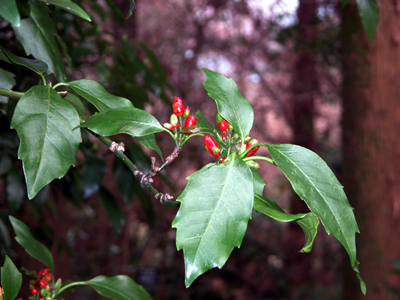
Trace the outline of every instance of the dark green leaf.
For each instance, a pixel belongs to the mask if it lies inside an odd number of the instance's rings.
[[[2,52],[12,63],[26,67],[39,74],[45,72],[48,68],[47,64],[39,60],[37,60],[29,59],[17,56],[0,45],[0,52]]]
[[[69,85],[74,91],[91,103],[102,113],[104,113],[110,110],[115,108],[126,107],[133,107],[132,103],[127,99],[122,97],[118,97],[111,94],[104,89],[98,82],[91,80],[85,79],[70,82]]]
[[[298,225],[299,224],[303,231],[305,235],[305,243],[303,247],[300,251],[300,252],[305,253],[309,253],[312,249],[313,243],[317,235],[319,222],[318,217],[317,217],[311,213],[309,213],[303,218],[297,221]]]
[[[342,8],[345,8],[349,2],[351,0],[343,0],[342,3]]]
[[[79,117],[83,120],[86,120],[87,116],[87,112],[81,100],[76,96],[73,94],[69,93],[63,98],[72,105],[78,113]]]
[[[253,177],[254,193],[262,196],[264,188],[266,184],[265,182],[256,170],[252,168],[249,169],[252,171]]]
[[[99,191],[100,187],[107,169],[106,163],[102,157],[92,157],[94,156],[88,158],[82,168],[82,179],[81,183],[83,192],[83,197],[86,199],[90,198],[91,196]]]
[[[121,195],[125,203],[130,204],[132,200],[135,191],[134,184],[135,180],[136,180],[132,172],[118,157],[115,157],[113,167],[113,177],[119,189]]]
[[[103,276],[99,276],[85,282],[85,283],[93,288],[98,293],[102,296],[116,300],[150,300],[152,299],[143,287],[134,282],[130,277],[122,275],[111,277]]]
[[[90,22],[91,20],[90,16],[79,6],[73,2],[69,0],[40,0],[47,4],[47,3],[55,5],[60,7],[80,17],[85,20]]]
[[[197,120],[196,124],[196,128],[197,128],[203,133],[209,134],[214,136],[214,132],[215,128],[203,115],[200,110],[195,113],[195,115]]]
[[[130,4],[130,6],[126,19],[127,19],[131,16],[133,11],[135,8],[135,4],[134,0],[129,0]]]
[[[108,215],[113,229],[114,234],[116,235],[120,234],[121,231],[124,223],[124,217],[122,213],[119,205],[116,199],[115,198],[105,187],[101,186],[100,188],[99,195],[103,206],[107,212]]]
[[[260,212],[273,219],[283,222],[290,222],[299,220],[303,218],[308,215],[308,213],[298,214],[289,214],[285,213],[282,209],[276,202],[272,200],[257,194],[255,194],[254,203],[254,209],[258,212]]]
[[[287,144],[275,145],[270,145],[266,144],[271,156],[276,164],[283,172],[290,182],[294,190],[302,200],[304,200],[311,211],[314,214],[320,219],[328,234],[332,233],[342,244],[350,257],[350,262],[360,281],[362,291],[365,292],[365,284],[360,276],[356,256],[355,233],[359,231],[354,215],[353,210],[349,203],[341,185],[333,173],[324,161],[315,153],[305,148],[299,146]]]
[[[48,249],[42,244],[36,240],[32,235],[28,227],[22,222],[12,216],[8,216],[13,227],[14,231],[16,235],[15,239],[25,249],[28,254],[37,259],[43,263],[50,268],[51,272],[54,273],[54,261],[52,255]]]
[[[11,248],[11,241],[9,233],[7,228],[3,221],[0,218],[0,232],[2,244],[3,247],[7,249]]]
[[[234,154],[229,156],[223,164],[218,165],[210,164],[188,177],[189,183],[177,200],[181,202],[179,210],[171,226],[177,229],[176,242],[178,250],[184,249],[185,271],[186,269],[185,283],[187,288],[200,275],[212,268],[217,267],[221,268],[227,260],[234,247],[240,247],[244,235],[246,230],[248,221],[251,217],[254,199],[252,174],[248,166]]]
[[[5,70],[1,68],[0,69],[0,87],[6,89],[11,89],[16,83],[14,78],[15,76],[14,74]],[[7,103],[8,101],[8,97],[2,96],[0,96],[0,103]]]
[[[77,148],[81,140],[80,130],[75,127],[79,127],[79,117],[75,109],[67,102],[62,99],[55,90],[48,86],[34,86],[24,94],[17,104],[11,123],[11,128],[16,129],[20,140],[20,144],[18,152],[18,156],[23,162],[24,172],[26,180],[28,192],[28,197],[31,199],[46,185],[54,179],[63,177],[66,173],[71,165],[74,165]]]
[[[30,3],[30,18],[22,19],[20,27],[14,27],[14,31],[18,39],[23,46],[27,55],[32,54],[35,58],[45,62],[48,66],[48,73],[54,72],[58,81],[61,82],[65,82],[67,77],[65,68],[55,37],[57,33],[54,27],[54,23],[49,16],[46,5],[37,1],[33,0]]]
[[[379,8],[377,3],[376,0],[356,0],[356,1],[363,26],[368,36],[370,42],[371,44],[375,36],[378,26],[380,16],[379,15]]]
[[[122,107],[108,111],[105,113],[97,113],[90,117],[85,123],[81,124],[81,127],[87,128],[103,136],[110,136],[122,133],[128,134],[134,137],[138,137],[145,136],[162,131],[167,131],[149,112],[132,107]]]
[[[137,141],[143,146],[151,149],[154,150],[158,153],[162,160],[164,160],[163,157],[161,150],[157,144],[154,134],[152,134],[148,135],[139,137],[136,137]]]
[[[23,180],[18,173],[14,170],[7,175],[7,185],[6,189],[7,195],[7,199],[13,211],[19,209],[22,203],[25,196],[25,189]]]
[[[206,81],[204,84],[209,96],[215,100],[219,114],[231,124],[235,130],[235,131],[243,140],[250,131],[253,125],[254,116],[252,108],[250,104],[240,93],[234,81],[220,74],[204,68],[203,69],[206,75]]]
[[[22,284],[22,274],[18,270],[10,258],[6,255],[4,264],[1,270],[1,285],[3,289],[4,296],[4,300],[14,300],[17,296],[21,288]]]
[[[15,0],[2,0],[0,7],[0,16],[2,17],[13,25],[18,27],[19,25],[20,27],[20,17],[17,6]]]
[[[166,83],[167,81],[167,75],[165,70],[160,61],[153,51],[149,48],[143,43],[142,42],[138,42],[138,44],[142,50],[146,55],[149,59],[151,63],[153,69],[157,74],[162,81]]]

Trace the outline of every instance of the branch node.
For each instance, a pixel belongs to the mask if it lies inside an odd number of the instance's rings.
[[[119,143],[117,143],[113,141],[110,147],[109,146],[110,151],[114,152],[116,151],[120,152],[124,152],[125,150],[124,144],[123,142]]]

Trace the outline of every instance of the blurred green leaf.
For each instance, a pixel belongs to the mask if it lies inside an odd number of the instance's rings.
[[[10,258],[6,255],[4,264],[1,268],[1,285],[3,289],[3,294],[4,300],[14,300],[17,296],[21,288],[22,284],[22,274],[18,270]]]
[[[121,97],[115,96],[106,91],[102,85],[95,81],[86,79],[83,79],[70,82],[69,85],[74,91],[91,103],[102,113],[104,113],[112,109],[123,107],[133,107],[132,103],[128,99]]]
[[[244,139],[250,131],[253,125],[254,115],[251,105],[240,93],[235,83],[232,78],[229,79],[221,74],[212,71],[204,68],[203,69],[206,75],[206,81],[204,84],[209,96],[215,100],[219,114],[231,124],[235,130],[236,133],[244,140]]]
[[[0,230],[1,236],[2,246],[7,249],[11,248],[11,241],[9,233],[7,227],[1,219],[0,220]]]
[[[7,176],[7,184],[6,189],[7,199],[13,211],[19,209],[25,197],[25,186],[23,180],[20,176],[16,170],[11,171]]]
[[[135,4],[134,0],[129,0],[130,6],[126,19],[127,19],[132,15],[133,11],[135,8]]]
[[[43,2],[55,5],[60,7],[66,10],[67,11],[72,13],[80,17],[85,20],[90,22],[91,20],[90,16],[79,6],[75,3],[69,0],[40,0]]]
[[[105,2],[108,6],[110,9],[112,13],[111,17],[115,20],[119,21],[121,24],[125,24],[125,19],[119,7],[115,1],[113,0],[105,0]]]
[[[55,90],[48,86],[34,86],[24,94],[24,95],[18,102],[11,123],[11,128],[15,128],[21,141],[18,152],[18,156],[23,162],[24,171],[28,190],[28,197],[31,199],[46,185],[54,179],[63,177],[66,173],[71,165],[75,164],[76,151],[81,140],[80,130],[75,127],[79,127],[79,117],[75,109],[67,102],[62,99]]]
[[[102,182],[107,169],[106,163],[102,157],[92,156],[88,157],[85,163],[82,168],[81,179],[82,177],[81,184],[83,192],[83,197],[86,199],[90,198],[94,194],[99,191]]]
[[[380,16],[379,15],[379,8],[378,3],[374,0],[356,0],[356,1],[363,26],[368,36],[370,43],[372,43],[378,28],[379,20]]]
[[[0,69],[0,87],[6,89],[11,89],[16,83],[14,78],[15,76],[16,75],[1,68]],[[0,96],[0,103],[7,103],[8,101],[8,97],[2,96]],[[1,166],[0,168],[0,175],[1,173]]]
[[[26,67],[39,74],[41,74],[47,70],[48,68],[47,64],[42,61],[38,60],[29,59],[17,56],[0,45],[0,52],[2,52],[12,63]]]
[[[179,210],[171,226],[177,229],[176,240],[177,250],[184,249],[185,273],[185,284],[188,288],[196,278],[208,270],[215,267],[221,268],[226,262],[234,247],[240,247],[244,235],[247,228],[248,221],[251,217],[254,199],[252,174],[249,168],[240,158],[234,154],[229,156],[222,165],[209,164],[188,177],[189,182],[177,200],[181,203]]]
[[[25,224],[14,217],[13,216],[9,216],[10,221],[16,235],[15,239],[25,249],[28,254],[37,259],[43,263],[50,268],[52,274],[54,272],[54,262],[53,257],[49,250],[42,244],[35,239],[32,235],[29,229]]]
[[[130,204],[132,200],[133,196],[135,192],[134,183],[136,179],[133,174],[127,166],[117,157],[115,157],[113,165],[113,177],[119,189],[121,195],[125,203]]]
[[[19,25],[20,27],[20,17],[17,6],[15,0],[2,0],[0,7],[0,16],[2,17],[13,25],[18,27]]]
[[[350,205],[344,192],[342,186],[326,163],[315,153],[305,148],[299,146],[287,144],[264,144],[268,149],[271,156],[276,164],[283,172],[290,182],[294,190],[307,205],[312,213],[320,219],[328,234],[332,233],[345,248],[349,256],[352,267],[360,281],[361,290],[365,295],[366,289],[365,283],[361,278],[358,267],[359,263],[356,258],[355,234],[359,231],[354,215],[353,209]]]
[[[167,130],[161,125],[156,118],[146,111],[131,107],[122,107],[113,109],[104,113],[96,113],[80,126],[86,128],[87,128],[103,136],[110,136],[122,133],[128,134],[134,137],[139,137]]]
[[[70,103],[75,109],[82,120],[86,120],[87,116],[87,112],[82,102],[78,97],[71,93],[68,93],[63,99]]]
[[[55,29],[54,24],[50,17],[49,17],[46,5],[36,0],[30,0],[30,14],[31,18],[22,19],[20,27],[14,27],[14,31],[18,39],[23,46],[27,55],[32,54],[35,58],[44,62],[48,65],[48,73],[54,72],[56,77],[59,82],[65,82],[67,77],[65,66],[60,53],[55,37],[58,35]]]
[[[103,186],[101,186],[99,191],[99,195],[101,200],[101,202],[107,213],[111,222],[114,234],[116,235],[120,234],[121,231],[124,223],[124,217],[119,206],[117,201],[113,195]]]
[[[309,213],[303,218],[297,221],[297,222],[300,226],[302,229],[305,235],[305,243],[303,247],[300,251],[300,252],[305,253],[307,253],[311,251],[315,239],[317,235],[318,229],[319,221],[318,217],[317,217],[311,213]]]
[[[156,151],[159,155],[164,162],[164,159],[161,150],[157,144],[154,133],[149,135],[138,137],[136,137],[137,141],[143,146]]]

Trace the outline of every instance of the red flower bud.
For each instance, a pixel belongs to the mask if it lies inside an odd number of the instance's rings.
[[[259,147],[258,145],[257,147],[255,147],[249,151],[246,155],[246,157],[249,157],[253,155],[258,151]],[[246,149],[250,148],[253,145],[258,143],[260,142],[256,139],[252,139],[246,146]]]
[[[226,120],[222,119],[218,125],[220,130],[222,131],[226,131],[229,127],[229,123]]]
[[[172,114],[170,118],[170,123],[173,127],[174,128],[180,127],[179,126],[178,119],[177,115],[173,114]]]
[[[182,102],[175,102],[173,105],[173,111],[177,116],[181,116],[183,115],[185,110],[184,106]]]
[[[219,157],[221,153],[221,152],[216,141],[208,134],[207,134],[203,136],[203,140],[205,144],[206,148],[210,154],[211,154],[215,157]]]
[[[227,137],[224,131],[221,136],[223,141],[226,141],[227,139]]]
[[[225,162],[224,161],[226,160],[226,157],[222,157],[224,158],[221,158],[221,164]]]
[[[181,98],[176,96],[173,100],[173,104],[177,103],[178,102],[183,103],[183,102]]]
[[[172,130],[174,128],[172,124],[168,123],[164,123],[163,126],[164,127],[167,129]]]
[[[45,279],[41,279],[35,283],[35,287],[37,291],[38,290],[45,288],[48,284],[46,280]]]
[[[195,116],[193,115],[188,115],[186,119],[183,127],[181,128],[184,129],[188,127],[195,127],[197,122],[197,120]],[[190,135],[192,133],[185,133],[186,135]]]
[[[30,291],[30,293],[33,295],[35,295],[39,292],[34,288],[33,287]]]
[[[184,118],[186,118],[190,113],[190,108],[188,107],[187,106],[184,112],[183,117]]]

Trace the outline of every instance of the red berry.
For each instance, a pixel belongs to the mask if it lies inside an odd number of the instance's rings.
[[[33,287],[30,291],[30,293],[33,295],[35,295],[39,292],[34,288]]]
[[[173,105],[173,111],[177,116],[181,116],[183,115],[185,110],[184,106],[182,102],[175,102]]]
[[[195,116],[193,115],[188,115],[186,119],[183,127],[181,128],[184,129],[188,127],[195,127],[197,122],[197,120]],[[185,133],[186,135],[190,135],[192,133]]]
[[[41,277],[45,275],[44,270],[43,268],[42,270],[38,271],[38,276]]]
[[[173,104],[177,103],[178,102],[183,103],[183,102],[181,98],[176,96],[173,100]]]
[[[249,151],[246,155],[246,157],[249,157],[253,155],[258,151],[259,147],[258,145],[257,147],[255,147]],[[253,145],[259,143],[257,139],[253,139],[246,145],[246,149],[250,148]]]
[[[203,136],[203,140],[205,144],[206,148],[210,154],[211,154],[215,157],[219,157],[221,153],[221,152],[216,141],[208,134],[207,134]]]
[[[219,123],[218,125],[220,130],[222,131],[226,131],[229,127],[229,123],[224,119],[222,119]]]
[[[227,139],[227,137],[224,131],[221,135],[223,141],[226,141]]]
[[[41,279],[35,283],[35,287],[37,291],[38,290],[45,288],[48,284],[46,280],[45,279]]]

